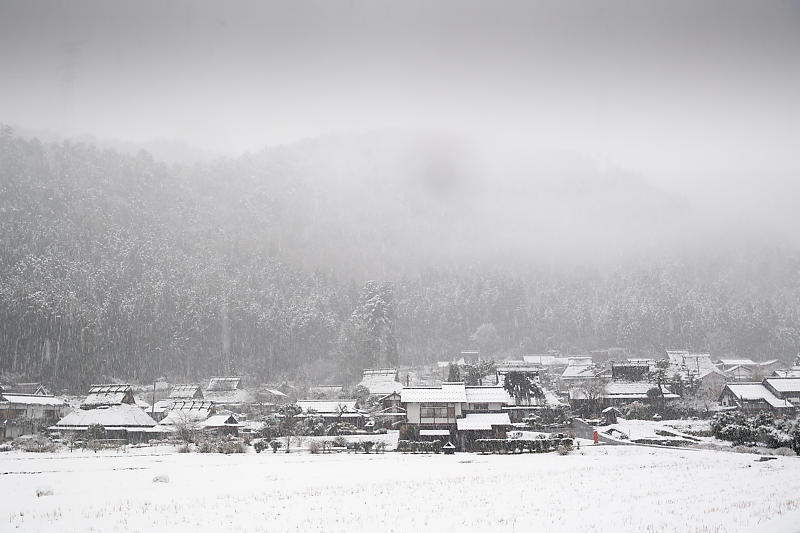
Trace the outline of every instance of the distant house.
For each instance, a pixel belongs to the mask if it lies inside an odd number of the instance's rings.
[[[639,361],[633,362],[630,361],[622,363],[611,363],[611,378],[615,380],[628,381],[642,381],[647,380],[651,369],[650,361],[641,362]]]
[[[559,391],[568,390],[582,384],[596,379],[596,370],[590,359],[576,359],[571,360],[568,366],[563,371],[557,382]]]
[[[330,424],[336,422],[345,422],[350,423],[359,428],[363,427],[365,420],[365,415],[356,408],[357,399],[340,399],[338,400],[301,400],[296,402],[296,405],[302,409],[302,413],[297,418],[304,418],[312,415],[322,417],[325,424]]]
[[[726,384],[719,398],[719,402],[723,407],[736,408],[747,413],[754,413],[762,411],[769,411],[779,414],[793,414],[795,405],[786,398],[780,398],[762,382],[738,382]]]
[[[22,435],[36,433],[40,430],[56,422],[64,413],[68,406],[64,401],[53,396],[40,394],[23,394],[7,392],[3,390],[0,394],[0,440],[13,439]]]
[[[676,375],[680,376],[682,380],[687,381],[691,378],[695,379],[716,367],[715,366],[710,355],[711,354],[691,352],[687,350],[666,350],[668,365],[666,372],[668,379]]]
[[[218,435],[231,435],[238,436],[240,430],[243,426],[236,418],[234,414],[217,414],[211,416],[200,423],[200,429],[207,433],[212,433]]]
[[[375,395],[384,396],[402,390],[403,386],[399,381],[399,377],[397,368],[381,368],[377,369],[363,369],[362,378],[358,385],[362,386],[369,390],[371,395]]]
[[[700,391],[711,395],[712,397],[717,398],[726,384],[728,377],[725,373],[716,367],[713,368],[701,373],[697,378],[700,383]]]
[[[319,385],[315,386],[309,387],[308,393],[308,397],[312,399],[336,399],[341,397],[344,392],[344,387],[341,385]]]
[[[800,378],[800,367],[795,367],[788,369],[774,370],[771,377],[787,377]]]
[[[167,414],[159,423],[164,426],[195,426],[208,418],[217,414],[216,408],[213,402],[206,400],[177,400],[173,402],[170,409]]]
[[[379,398],[377,410],[370,415],[377,421],[379,427],[383,427],[392,428],[396,427],[400,424],[405,423],[407,419],[407,414],[405,409],[401,403],[401,396],[399,392],[394,392],[383,397]]]
[[[256,392],[256,399],[260,405],[270,411],[274,411],[277,410],[278,406],[289,403],[289,396],[285,393],[275,388],[271,388],[262,385]]]
[[[469,451],[474,449],[476,440],[488,438],[502,439],[506,439],[506,433],[512,426],[508,413],[468,413],[462,418],[457,419],[456,425],[458,444],[462,450]]]
[[[25,382],[27,383],[5,384],[0,387],[0,392],[6,392],[10,394],[30,395],[47,396],[52,396],[45,386],[37,382]]]
[[[172,387],[169,396],[169,400],[203,400],[204,398],[203,392],[201,386],[197,384],[179,384]]]
[[[203,394],[203,399],[212,401],[219,406],[223,406],[231,408],[240,408],[246,405],[254,403],[255,399],[243,386],[243,381],[241,377],[213,377],[209,382],[209,384]]]
[[[523,360],[509,360],[496,363],[497,384],[504,384],[505,376],[511,373],[522,373],[530,377],[537,382],[541,382],[541,375],[543,371],[543,367],[537,364],[527,362]]]
[[[114,405],[102,405],[95,408],[74,410],[49,429],[65,433],[72,433],[83,434],[90,426],[97,425],[103,426],[106,432],[106,437],[110,439],[120,439],[130,442],[140,442],[148,440],[157,434],[156,423],[148,414],[135,405],[125,403]]]
[[[672,401],[680,397],[675,394],[665,386],[661,384],[658,396],[651,396],[650,390],[655,389],[659,390],[659,385],[647,382],[621,382],[615,381],[605,385],[601,399],[604,407],[626,405],[632,402],[637,401],[645,403],[651,403],[658,400]]]
[[[739,381],[748,382],[760,380],[760,373],[757,365],[733,365],[724,370],[726,377],[731,381]]]
[[[789,377],[783,378],[771,377],[763,380],[762,384],[772,393],[778,398],[783,400],[787,400],[796,406],[800,406],[800,378],[795,378]]]
[[[132,391],[132,387],[128,384],[102,384],[100,385],[91,385],[88,395],[81,404],[80,408],[85,410],[92,409],[103,406],[112,406],[126,404],[135,406],[136,402]]]

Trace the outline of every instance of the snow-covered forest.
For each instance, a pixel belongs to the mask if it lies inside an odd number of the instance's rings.
[[[451,359],[466,348],[497,356],[557,349],[573,353],[616,346],[641,356],[659,353],[669,345],[756,358],[793,358],[800,343],[800,257],[795,250],[764,245],[741,251],[734,246],[643,255],[626,254],[615,262],[551,261],[552,247],[523,247],[524,236],[505,242],[493,217],[476,212],[471,198],[488,193],[480,178],[447,160],[411,151],[386,154],[367,141],[356,149],[328,138],[201,164],[167,166],[147,154],[125,155],[81,143],[47,143],[26,139],[4,126],[0,144],[0,371],[75,389],[107,376],[144,381],[164,375],[187,380],[221,372],[238,372],[268,380],[304,378],[320,381],[351,381],[367,366]],[[598,213],[617,209],[620,195],[634,194],[643,221],[673,206],[638,181],[592,177],[604,193],[590,196]],[[589,253],[602,246],[602,232],[637,214],[635,210],[598,218],[601,228]],[[553,203],[554,193],[537,181],[533,196],[543,205]],[[335,151],[339,167],[325,157]]]

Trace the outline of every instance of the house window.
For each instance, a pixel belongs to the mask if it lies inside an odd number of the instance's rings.
[[[421,418],[426,418],[447,419],[450,411],[448,407],[444,405],[428,404],[422,404],[420,410],[420,414]],[[454,412],[454,408],[452,408],[452,417],[455,416]]]
[[[488,411],[488,403],[472,403],[474,404],[470,404],[470,410],[475,411]]]

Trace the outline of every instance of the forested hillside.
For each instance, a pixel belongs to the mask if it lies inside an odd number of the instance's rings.
[[[481,162],[459,148],[444,144],[424,149],[405,140],[364,141],[357,149],[336,139],[323,139],[195,166],[166,166],[145,153],[129,157],[80,144],[47,144],[19,138],[7,127],[0,133],[0,371],[71,388],[110,377],[145,381],[162,375],[180,381],[225,372],[244,373],[256,380],[301,379],[351,381],[365,365],[440,361],[476,345],[497,356],[557,348],[573,352],[619,345],[638,355],[655,354],[670,346],[760,358],[793,358],[800,348],[800,257],[795,250],[767,246],[702,250],[696,246],[643,254],[631,253],[652,245],[647,232],[670,227],[676,212],[690,214],[686,205],[632,177],[563,174],[552,180],[537,178],[530,185],[511,174],[499,184],[485,178]],[[582,241],[559,239],[559,230],[576,225],[574,213],[590,212]],[[624,250],[614,263],[605,252],[617,234]],[[678,240],[686,222],[676,222],[664,245]],[[624,233],[625,226],[637,226],[636,234]]]

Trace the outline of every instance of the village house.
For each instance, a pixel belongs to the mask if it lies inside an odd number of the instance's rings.
[[[341,398],[344,393],[344,387],[341,385],[317,385],[309,387],[307,397],[313,399],[327,399],[332,400]]]
[[[243,379],[240,377],[212,377],[207,387],[203,394],[203,398],[207,400],[212,401],[219,407],[225,407],[231,409],[240,409],[249,405],[255,402],[254,397],[243,387]]]
[[[787,400],[796,406],[800,405],[800,378],[780,378],[773,377],[769,378],[765,378],[762,383],[773,395],[782,400]]]
[[[316,416],[321,417],[326,425],[336,422],[346,422],[352,424],[357,428],[363,428],[365,421],[365,415],[356,408],[357,403],[357,399],[340,399],[336,400],[301,400],[296,402],[296,405],[302,409],[302,413],[297,418],[305,418],[309,416]]]
[[[737,382],[726,384],[719,398],[719,403],[724,407],[738,409],[746,413],[754,413],[764,411],[770,411],[779,415],[789,415],[794,413],[795,406],[787,397],[781,398],[779,397],[762,382]]]
[[[184,400],[175,400],[171,405],[169,412],[159,423],[164,426],[197,428],[202,421],[217,414],[216,408],[213,402],[206,400],[200,400],[186,399]]]
[[[46,393],[46,389],[40,386],[35,388],[31,387],[21,389],[31,391],[31,393],[24,393],[12,392],[0,386],[0,440],[13,439],[26,434],[34,434],[54,423],[62,417],[68,406],[64,401]]]
[[[459,442],[463,449],[469,449],[474,439],[493,437],[504,438],[504,431],[512,425],[508,413],[503,409],[514,404],[513,400],[502,386],[466,386],[461,382],[446,382],[437,387],[406,387],[401,393],[401,402],[406,410],[408,423],[416,428],[418,435],[427,437],[444,437],[442,432],[446,431]]]
[[[380,368],[378,369],[363,369],[362,378],[358,385],[366,388],[372,396],[385,396],[389,394],[399,392],[404,387],[399,381],[399,377],[397,368]]]
[[[75,434],[82,435],[90,427],[96,425],[103,426],[106,432],[106,438],[123,440],[127,442],[142,442],[151,438],[160,431],[155,420],[144,411],[136,405],[131,386],[127,384],[108,384],[104,385],[92,385],[86,398],[81,404],[80,408],[72,411],[48,429],[65,434]]]
[[[656,384],[647,382],[627,382],[613,381],[605,385],[601,399],[602,406],[607,407],[612,406],[617,407],[629,404],[635,401],[651,404],[660,401],[670,401],[677,400],[679,396],[663,385]],[[657,391],[657,396],[650,392],[654,389]]]
[[[701,374],[705,374],[710,370],[716,368],[709,353],[697,353],[686,350],[666,350],[668,365],[666,370],[666,374],[669,379],[678,374],[683,381],[687,381],[691,379],[697,379]]]
[[[718,398],[728,379],[727,375],[715,366],[697,376],[698,381],[700,382],[699,391],[713,398]]]
[[[255,396],[259,406],[269,412],[275,412],[282,405],[290,403],[289,395],[275,388],[271,388],[265,385],[263,385],[256,391]]]

